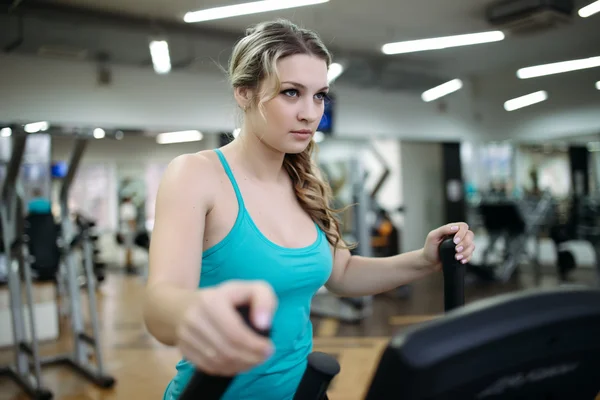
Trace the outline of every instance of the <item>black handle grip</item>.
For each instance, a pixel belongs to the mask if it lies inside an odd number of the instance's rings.
[[[332,379],[340,372],[340,366],[338,362],[335,358],[328,354],[320,352],[313,352],[308,356],[307,363],[307,367],[296,392],[293,400],[322,400],[326,398],[326,392]]]
[[[453,241],[453,237],[449,237],[443,241],[439,248],[439,254],[442,265],[444,281],[444,303],[445,311],[449,311],[458,307],[464,305],[464,285],[465,265],[456,259],[456,246]]]
[[[195,400],[199,399],[208,400],[217,400],[221,399],[235,376],[214,376],[197,369],[179,398],[181,400]],[[266,337],[270,336],[270,330],[261,331],[254,327],[250,320],[250,311],[248,306],[238,307],[239,312],[248,326],[249,326],[256,332]]]

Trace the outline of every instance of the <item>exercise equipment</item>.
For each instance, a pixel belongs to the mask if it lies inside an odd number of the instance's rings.
[[[293,400],[327,400],[326,391],[331,381],[340,372],[340,366],[336,359],[326,353],[318,352],[313,352],[308,357],[307,362],[307,366],[294,397]],[[220,400],[235,377],[233,376],[215,376],[196,370],[190,381],[180,396],[178,400],[194,400],[202,398],[204,400]],[[270,336],[270,330],[260,330],[254,327],[250,321],[249,313],[249,307],[239,307],[238,310],[246,323],[250,327],[259,334],[266,337]]]
[[[590,196],[583,197],[579,205],[579,220],[576,226],[576,234],[578,238],[588,241],[592,246],[594,250],[596,260],[596,270],[597,274],[596,285],[600,289],[600,198],[597,196]]]
[[[534,269],[534,276],[537,283],[541,280],[541,266],[539,261],[540,231],[548,219],[552,211],[552,197],[547,193],[535,202],[509,200],[503,199],[482,201],[478,208],[484,227],[490,238],[488,246],[484,249],[481,264],[477,265],[471,262],[467,269],[480,279],[505,283],[509,281],[523,260],[527,260]],[[501,261],[497,264],[490,262],[491,255],[497,250],[496,246],[501,239],[504,243],[503,250],[500,254]],[[527,249],[529,239],[533,239],[534,247],[533,255]]]
[[[105,373],[100,342],[95,289],[93,272],[93,246],[88,225],[77,231],[68,206],[69,191],[85,149],[92,135],[75,135],[74,147],[60,192],[60,207],[61,211],[60,226],[56,226],[51,215],[24,218],[23,214],[16,212],[17,206],[22,200],[16,192],[18,173],[28,135],[20,128],[12,128],[13,147],[9,166],[2,190],[2,202],[0,206],[2,217],[2,231],[5,249],[12,249],[8,253],[9,277],[8,282],[11,304],[11,312],[17,366],[3,370],[22,386],[29,395],[36,399],[48,399],[53,395],[43,387],[41,381],[41,367],[62,365],[70,368],[98,386],[108,388],[115,384],[115,379]],[[32,294],[32,265],[39,265],[46,274],[54,270],[61,306],[65,307],[61,313],[69,318],[70,328],[69,336],[72,341],[72,350],[63,354],[42,358],[39,353],[35,330]],[[92,333],[88,335],[85,329],[81,297],[81,290],[77,249],[81,249],[86,290]],[[21,302],[21,273],[24,279],[27,298],[26,310],[29,316],[30,345],[25,336],[24,316],[25,311]],[[35,259],[29,253],[29,249],[48,245],[44,251],[34,251]],[[58,268],[51,265],[56,259],[57,252],[61,255]],[[43,236],[35,231],[43,226]],[[28,232],[33,235],[34,242],[27,237]],[[23,227],[19,227],[20,221],[27,221]],[[13,261],[13,251],[19,259]]]
[[[36,214],[25,215],[25,231],[29,239],[28,244],[29,251],[33,258],[31,265],[32,272],[35,276],[35,281],[55,281],[59,269],[61,258],[61,252],[56,243],[56,239],[58,236],[58,226],[52,213]]]
[[[87,262],[91,262],[92,264],[93,275],[95,279],[93,283],[97,286],[105,280],[105,272],[106,264],[100,261],[98,258],[100,251],[97,244],[99,237],[99,235],[93,231],[97,224],[91,219],[86,217],[80,213],[75,213],[74,221],[79,238],[81,239],[79,248],[83,251],[84,256],[83,263]],[[82,270],[85,271],[85,264],[82,265]]]
[[[499,296],[464,305],[464,271],[462,265],[454,259],[454,246],[448,238],[440,248],[444,273],[445,307],[447,312],[444,317],[415,326],[394,336],[384,352],[369,387],[365,400],[462,399],[574,399],[593,399],[600,393],[600,340],[600,291],[578,287],[565,287],[557,289],[533,290]]]
[[[26,143],[26,137],[13,135],[12,144],[12,150],[1,192],[0,213],[1,228],[7,269],[7,281],[9,294],[13,336],[13,349],[15,360],[13,365],[9,365],[0,369],[0,376],[8,377],[16,383],[31,397],[37,399],[52,399],[52,393],[42,384],[41,367],[33,309],[32,276],[29,264],[31,260],[28,250],[28,239],[23,230],[22,222],[23,199],[17,192],[17,181]],[[25,282],[25,305],[22,301],[22,291],[21,272]],[[26,329],[25,307],[28,312],[27,324],[29,329]]]
[[[57,241],[61,244],[63,259],[57,279],[61,297],[65,298],[68,309],[65,313],[69,316],[71,326],[72,350],[66,353],[42,359],[42,366],[63,365],[70,368],[96,385],[103,388],[111,388],[115,383],[115,379],[105,373],[100,340],[96,295],[94,282],[93,261],[93,245],[87,227],[77,232],[74,221],[71,217],[68,202],[69,191],[82,157],[91,137],[83,136],[76,136],[74,140],[74,147],[68,165],[68,171],[62,182],[60,193],[60,207],[61,211],[60,226],[60,234]],[[85,330],[80,288],[81,284],[78,274],[78,265],[76,251],[77,246],[83,250],[83,265],[87,300],[92,331],[91,335],[87,334]],[[95,360],[95,365],[90,360]]]
[[[446,238],[440,246],[440,258],[442,263],[444,282],[444,317],[416,325],[394,336],[383,353],[366,393],[365,400],[394,400],[491,399],[495,400],[524,399],[540,400],[555,399],[591,400],[600,393],[600,340],[600,290],[572,286],[555,289],[531,290],[488,298],[465,305],[464,288],[465,265],[455,260],[455,246],[451,238]],[[224,391],[212,392],[213,396],[204,397],[211,385],[215,385],[218,379],[197,372],[182,400],[199,399],[218,400]],[[312,381],[303,379],[299,387],[317,388],[315,397],[297,397],[293,400],[321,400],[326,387],[337,372],[333,370],[313,374],[319,377]],[[330,356],[323,355],[327,362],[335,362]]]
[[[365,173],[363,166],[359,159],[355,157],[348,160],[349,175],[354,178],[351,184],[352,224],[352,236],[345,238],[348,243],[357,243],[357,247],[352,250],[352,254],[368,257],[372,255],[370,229],[367,223],[370,204],[369,195],[364,187]],[[372,314],[372,296],[352,297],[340,297],[332,294],[323,286],[312,299],[311,306],[311,316],[333,318],[348,323],[359,323]]]

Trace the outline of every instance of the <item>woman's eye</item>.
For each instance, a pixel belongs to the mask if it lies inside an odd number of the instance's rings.
[[[328,94],[324,92],[323,92],[316,94],[317,99],[322,100],[327,100],[328,96]]]
[[[282,93],[288,96],[292,97],[296,95],[298,95],[298,91],[294,89],[287,89],[289,90],[284,90]]]

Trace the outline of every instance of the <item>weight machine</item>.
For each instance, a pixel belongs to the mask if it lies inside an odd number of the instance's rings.
[[[357,241],[357,247],[351,252],[366,257],[370,257],[371,251],[370,228],[367,223],[368,219],[368,213],[370,209],[370,199],[368,194],[364,187],[364,180],[365,172],[362,165],[358,159],[352,158],[349,162],[349,166],[350,174],[353,178],[352,187],[352,213],[353,236],[351,241]],[[335,318],[345,322],[357,323],[372,314],[372,296],[366,296],[354,298],[339,297],[332,294],[323,286],[312,299],[311,310],[311,315],[321,317],[326,317]]]
[[[36,399],[51,399],[53,394],[42,386],[41,367],[63,365],[69,367],[99,387],[110,388],[115,384],[115,379],[105,373],[101,349],[93,268],[93,245],[89,226],[85,226],[77,232],[76,223],[70,214],[68,199],[70,189],[85,150],[92,136],[84,134],[74,134],[74,146],[69,162],[67,174],[63,180],[60,192],[60,207],[61,211],[60,226],[50,231],[44,246],[58,246],[60,253],[60,259],[56,274],[57,289],[62,303],[67,306],[60,313],[70,318],[70,328],[69,337],[72,341],[72,350],[66,353],[44,358],[40,357],[35,327],[32,294],[32,272],[31,265],[34,261],[28,252],[32,243],[26,233],[27,229],[18,225],[24,225],[23,204],[16,191],[18,176],[27,138],[27,134],[17,127],[12,129],[13,143],[11,157],[2,190],[2,202],[0,206],[2,221],[2,230],[9,268],[8,280],[13,328],[13,339],[16,357],[15,366],[4,368],[1,372],[13,378],[31,396]],[[81,294],[79,267],[76,251],[79,247],[82,251],[84,272],[92,333],[88,335],[85,330]],[[31,345],[25,336],[24,311],[21,302],[21,274],[24,276],[30,327]],[[22,212],[16,212],[20,205]]]
[[[496,281],[504,283],[509,281],[523,259],[527,259],[533,266],[535,279],[539,283],[541,279],[541,266],[539,261],[540,231],[546,225],[553,210],[553,202],[550,194],[545,194],[542,198],[534,202],[520,202],[512,200],[485,200],[479,206],[479,210],[484,226],[490,237],[490,242],[483,252],[483,258],[480,265],[469,263],[467,270],[483,280]],[[491,255],[498,250],[496,245],[499,241],[503,241],[504,247],[501,252],[501,261],[496,266],[489,261]],[[527,247],[529,238],[534,240],[534,253],[530,254]]]

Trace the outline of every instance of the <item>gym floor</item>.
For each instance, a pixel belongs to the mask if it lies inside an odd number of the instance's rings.
[[[180,357],[177,350],[161,345],[146,332],[141,318],[141,303],[143,282],[140,277],[111,272],[98,293],[99,315],[106,368],[117,380],[115,387],[109,390],[100,390],[70,371],[59,367],[44,368],[43,377],[46,385],[55,395],[55,399],[65,400],[78,399],[161,399],[165,387],[175,372],[174,366]],[[390,335],[413,324],[433,318],[443,312],[442,280],[439,274],[413,284],[411,296],[399,299],[390,294],[382,294],[374,299],[373,314],[361,323],[354,325],[344,324],[328,318],[314,318],[315,350],[327,352],[337,357],[341,365],[341,372],[332,383],[329,392],[330,400],[357,400],[361,399],[381,353],[389,341]],[[519,277],[507,284],[466,285],[466,302],[493,295],[534,287],[533,280],[526,267]],[[0,378],[0,399],[15,400],[28,398],[10,381]],[[42,344],[41,349],[44,356],[68,350],[69,338],[65,335],[55,342]],[[595,282],[595,272],[590,269],[577,269],[572,276],[573,283],[589,284]],[[36,285],[36,298],[55,296],[53,285]],[[555,271],[547,270],[542,280],[541,286],[557,286]],[[0,365],[10,361],[12,357],[11,351],[0,351]],[[0,308],[8,307],[5,300],[0,300]]]

